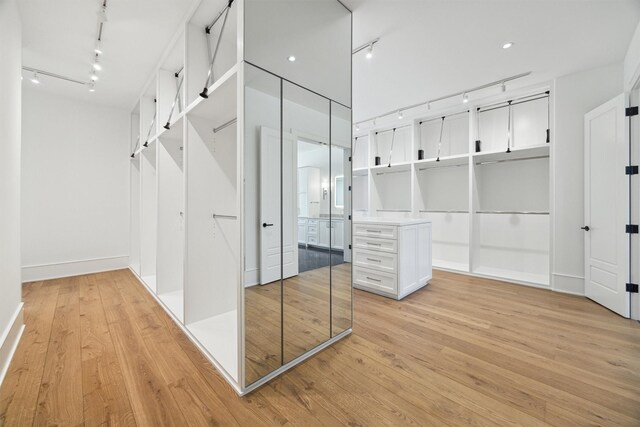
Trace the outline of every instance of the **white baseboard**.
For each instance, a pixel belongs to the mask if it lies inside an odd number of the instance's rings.
[[[257,285],[260,283],[259,277],[260,271],[258,268],[253,268],[255,269],[250,269],[245,271],[245,282],[244,284],[245,288]]]
[[[7,327],[0,339],[0,385],[2,384],[9,368],[10,363],[14,355],[24,330],[23,313],[23,303],[21,302],[17,308],[11,322]]]
[[[566,274],[558,273],[552,273],[552,288],[554,291],[569,294],[574,295],[585,296],[585,288],[584,277]]]
[[[28,282],[66,277],[123,269],[128,267],[128,256],[112,257],[57,263],[29,266],[22,266],[22,283]]]

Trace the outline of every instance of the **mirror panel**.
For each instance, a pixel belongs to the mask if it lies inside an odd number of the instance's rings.
[[[254,0],[245,0],[244,5],[245,19],[244,60],[322,95],[346,105],[351,106],[351,12],[337,0],[280,0],[276,1]],[[292,55],[296,61],[288,60]]]
[[[331,177],[330,168],[330,104],[329,100],[291,83],[284,81],[283,86],[282,192],[283,248],[283,362],[286,363],[312,349],[330,338],[330,251],[331,225],[330,216],[332,201],[330,190]]]
[[[281,155],[280,131],[281,115],[281,79],[250,65],[245,65],[244,111],[244,183],[245,251],[244,270],[245,274],[244,301],[245,385],[249,385],[280,367],[282,363],[282,331],[281,312],[282,300],[281,261],[282,257],[281,246]]]
[[[332,191],[335,195],[331,198],[335,201],[342,201],[342,203],[333,203],[331,210],[331,286],[332,328],[331,335],[335,336],[352,327],[352,275],[351,252],[349,248],[351,241],[351,193],[349,189],[351,185],[351,163],[350,159],[352,155],[351,139],[351,110],[332,101],[331,106],[331,181],[333,185]]]

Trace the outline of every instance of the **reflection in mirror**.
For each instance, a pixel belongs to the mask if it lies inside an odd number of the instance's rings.
[[[281,195],[280,172],[280,103],[281,79],[249,65],[245,65],[245,120],[244,124],[245,138],[244,161],[245,271],[244,306],[245,368],[245,386],[250,384],[279,368],[282,363],[281,320],[282,290],[281,275],[281,224],[280,201]]]
[[[305,89],[285,81],[283,85],[282,191],[282,231],[283,283],[283,358],[286,363],[319,345],[330,338],[330,245],[331,233],[330,212],[332,207],[329,138],[329,101]]]
[[[351,243],[351,160],[351,110],[332,101],[331,106],[331,177],[330,182],[334,183],[335,202],[331,209],[331,245],[330,249],[331,273],[332,337],[352,327],[352,294]]]

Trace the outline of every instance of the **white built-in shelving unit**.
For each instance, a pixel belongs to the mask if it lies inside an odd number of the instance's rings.
[[[431,220],[433,225],[433,267],[442,269],[511,281],[534,286],[548,287],[550,283],[550,178],[551,141],[549,131],[553,97],[546,86],[490,97],[441,112],[434,110],[426,115],[368,128],[354,134],[354,217],[423,218]]]
[[[261,231],[256,219],[246,214],[260,210],[244,192],[244,168],[260,153],[246,140],[253,140],[265,124],[263,117],[276,116],[272,128],[279,126],[282,108],[278,97],[281,85],[295,83],[302,88],[307,86],[329,105],[341,105],[330,110],[334,122],[347,132],[331,130],[335,142],[340,139],[350,155],[351,113],[347,104],[351,99],[351,13],[339,2],[331,0],[303,4],[292,0],[279,1],[247,0],[202,0],[195,4],[176,33],[132,111],[130,178],[131,187],[130,268],[166,310],[218,369],[238,393],[244,394],[349,333],[351,324],[339,327],[327,320],[326,338],[287,358],[274,354],[283,351],[287,344],[272,340],[277,350],[255,348],[266,336],[248,336],[245,283],[255,282],[255,272],[248,272],[245,247],[255,229]],[[276,38],[265,41],[263,24],[285,29],[292,18],[292,12],[299,21],[315,28],[311,37]],[[260,88],[260,79],[273,79],[278,88],[272,94]],[[249,99],[257,91],[268,101],[260,106]],[[342,304],[350,310],[341,312],[342,320],[351,318],[351,305],[349,299]],[[331,86],[326,86],[324,67],[334,73]],[[287,108],[308,111],[293,98]],[[295,65],[286,59],[294,50],[301,57]],[[266,318],[263,324],[250,325],[263,333],[270,325]],[[281,340],[283,324],[272,335]],[[291,127],[298,126],[301,119],[291,119]],[[251,354],[247,352],[248,340],[253,340]],[[349,186],[350,176],[342,180]],[[288,330],[287,339],[295,340]],[[305,323],[298,320],[300,330]],[[246,77],[249,68],[253,77]]]

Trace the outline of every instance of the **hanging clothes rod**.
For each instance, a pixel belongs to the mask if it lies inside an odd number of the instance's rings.
[[[419,171],[421,171],[433,169],[442,169],[446,168],[459,167],[468,166],[468,164],[456,164],[452,165],[436,166],[418,168]]]
[[[394,174],[403,173],[407,173],[410,171],[408,170],[399,170],[397,171],[379,172],[376,173],[376,175]]]
[[[410,123],[409,125],[405,125],[387,129],[386,130],[376,131],[375,133],[376,135],[382,133],[391,132],[396,131],[400,129],[412,127],[412,126]]]
[[[400,111],[410,110],[417,107],[429,105],[432,103],[474,92],[480,90],[495,86],[501,85],[505,83],[531,75],[531,71],[507,77],[502,79],[472,88],[461,91],[422,102],[397,109],[359,121],[353,124],[360,124],[391,115],[396,114]]]
[[[549,215],[550,213],[546,211],[486,211],[482,210],[484,211],[476,211],[477,214],[513,214],[534,215]]]
[[[215,219],[217,218],[224,219],[231,219],[236,220],[237,218],[237,216],[229,215],[225,215],[215,214],[215,213],[211,216]]]
[[[468,214],[470,212],[467,210],[421,210],[418,212],[425,213],[464,213]]]
[[[534,160],[538,159],[549,158],[549,155],[542,155],[540,156],[535,156],[518,158],[506,159],[495,160],[482,162],[476,162],[476,165],[483,165],[500,163],[517,161]]]
[[[234,0],[229,0],[228,4],[222,9],[214,19],[211,24],[206,27],[205,26],[205,31],[208,35],[210,32],[211,28],[215,25],[225,12],[226,10],[230,8]]]
[[[546,92],[538,94],[530,95],[526,97],[516,98],[511,100],[503,101],[499,103],[491,104],[487,106],[478,107],[477,112],[479,113],[491,111],[502,108],[507,108],[509,105],[509,101],[511,101],[511,106],[516,105],[534,101],[542,99],[546,99],[550,97],[550,92],[546,90]]]
[[[420,126],[424,123],[429,123],[429,122],[442,120],[443,116],[444,117],[446,121],[446,118],[464,114],[468,114],[471,110],[467,110],[447,115],[441,116],[434,118],[420,121],[419,124]]]
[[[237,118],[234,118],[232,119],[218,127],[213,129],[213,133],[216,133],[226,128],[227,127],[232,125],[236,123],[237,122]]]

